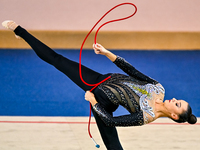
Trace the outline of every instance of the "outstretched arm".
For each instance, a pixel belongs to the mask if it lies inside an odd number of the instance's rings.
[[[93,48],[96,54],[99,54],[104,55],[113,62],[116,60],[117,56],[103,47],[103,46],[97,43],[98,44],[93,44]]]
[[[142,81],[147,81],[149,83],[155,84],[159,83],[155,80],[145,75],[136,69],[124,59],[118,56],[117,56],[103,47],[102,45],[98,44],[93,44],[93,48],[96,54],[99,54],[107,56],[107,58],[108,58],[113,62],[126,73],[129,75]]]

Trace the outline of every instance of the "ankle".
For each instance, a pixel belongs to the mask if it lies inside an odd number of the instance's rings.
[[[12,21],[8,22],[7,24],[10,30],[14,31],[19,25]]]

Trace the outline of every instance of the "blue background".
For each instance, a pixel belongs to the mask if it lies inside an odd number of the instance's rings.
[[[63,74],[47,63],[40,60],[32,50],[22,50],[0,49],[0,56],[0,115],[3,116],[89,116],[89,103],[84,100],[84,92]],[[200,74],[200,51],[154,51],[120,50],[113,50],[114,53],[123,57],[135,67],[145,74],[157,80],[165,87],[166,93],[165,99],[170,99],[174,97],[178,99],[182,99],[188,101],[193,109],[193,113],[200,118],[200,101],[199,97],[200,89],[200,82],[199,78]],[[105,57],[100,55],[95,55],[92,50],[84,50],[82,56],[82,63],[92,69],[101,73],[106,73],[113,72],[124,73]],[[55,50],[59,53],[73,60],[78,62],[79,56],[79,50]],[[116,111],[115,115],[120,115],[127,112],[121,107]]]

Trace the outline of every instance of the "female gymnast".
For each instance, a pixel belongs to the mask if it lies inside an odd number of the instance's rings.
[[[167,117],[179,123],[187,122],[194,125],[197,121],[197,118],[192,114],[192,110],[190,106],[186,101],[174,99],[164,101],[165,90],[161,84],[155,80],[143,74],[136,69],[124,59],[112,53],[99,44],[94,44],[93,48],[96,54],[104,55],[120,68],[129,75],[117,74],[100,74],[82,65],[82,73],[84,80],[88,83],[95,84],[110,76],[110,78],[101,84],[90,93],[91,87],[84,84],[81,80],[79,74],[79,64],[60,55],[34,37],[23,28],[14,22],[12,21],[4,21],[1,25],[13,31],[18,38],[21,37],[27,42],[41,59],[52,65],[67,76],[76,84],[85,91],[85,99],[91,103],[94,116],[101,135],[105,145],[109,150],[119,150],[123,149],[120,143],[115,126],[139,126],[147,124],[155,120],[160,117]],[[113,117],[113,112],[117,109],[120,104],[130,112],[130,114],[116,117]]]

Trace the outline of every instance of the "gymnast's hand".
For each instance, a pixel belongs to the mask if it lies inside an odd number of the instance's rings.
[[[97,44],[93,44],[93,48],[96,54],[106,55],[106,53],[110,52],[106,49],[100,44],[96,43]]]
[[[93,93],[89,91],[86,91],[85,96],[85,100],[89,101],[90,102],[93,107],[97,102]]]
[[[104,55],[113,62],[116,60],[117,56],[108,50],[106,49],[101,45],[97,43],[98,44],[93,44],[93,48],[96,54],[99,54]]]

